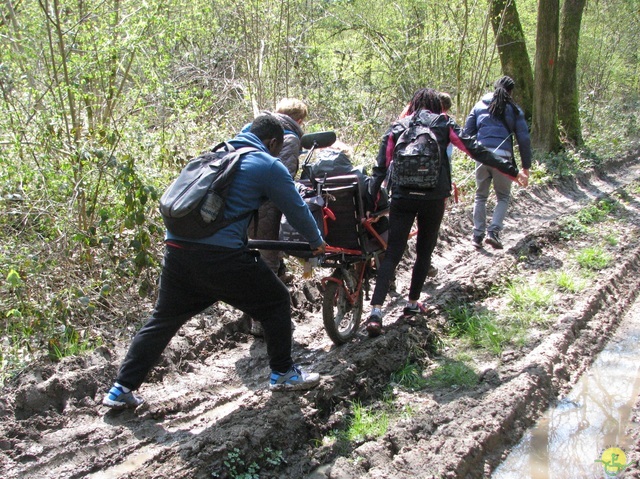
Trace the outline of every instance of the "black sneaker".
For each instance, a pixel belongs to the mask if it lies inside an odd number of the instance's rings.
[[[382,335],[382,318],[380,314],[374,313],[372,312],[367,320],[365,328],[370,338],[373,338]]]
[[[418,302],[415,306],[408,306],[404,307],[403,311],[403,315],[406,317],[410,317],[414,316],[418,314],[426,314],[428,311],[427,307],[423,304]]]
[[[483,247],[483,236],[479,235],[474,235],[472,239],[472,244],[475,248],[480,249]]]
[[[487,233],[487,237],[485,241],[485,242],[493,247],[493,248],[498,249],[503,249],[503,245],[501,241],[500,240],[498,231],[490,231]]]

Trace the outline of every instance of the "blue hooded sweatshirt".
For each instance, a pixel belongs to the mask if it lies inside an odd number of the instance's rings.
[[[508,158],[513,158],[513,149],[512,140],[508,137],[510,132],[502,121],[490,114],[488,108],[493,97],[493,93],[487,93],[474,107],[465,122],[464,133],[469,136],[476,136],[477,141],[497,155]],[[505,110],[505,120],[510,129],[515,135],[518,145],[523,169],[531,168],[532,152],[528,127],[522,111],[518,107],[514,108],[509,103]]]
[[[248,146],[252,146],[260,150],[244,154],[229,190],[225,208],[225,219],[258,209],[262,203],[268,199],[274,202],[277,207],[286,216],[288,220],[309,242],[312,249],[318,248],[323,242],[322,236],[311,213],[296,188],[290,173],[281,161],[271,155],[266,147],[257,136],[249,132],[242,132],[229,142],[237,149]],[[206,244],[236,249],[247,247],[247,232],[252,215],[248,217],[230,224],[211,236],[196,240],[176,236],[167,231],[166,240],[179,240]]]

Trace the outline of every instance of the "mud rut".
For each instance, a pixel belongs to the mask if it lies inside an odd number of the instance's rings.
[[[0,402],[0,478],[82,478],[118,477],[163,478],[257,477],[242,474],[253,461],[259,466],[259,477],[373,478],[486,477],[549,403],[569,388],[603,346],[637,295],[639,283],[640,167],[637,153],[602,172],[594,172],[553,185],[515,192],[506,227],[505,250],[476,252],[469,244],[470,211],[468,205],[448,212],[433,263],[441,270],[435,281],[425,286],[424,295],[433,307],[429,315],[408,321],[398,319],[400,302],[409,282],[411,258],[409,253],[398,269],[397,290],[386,305],[386,334],[372,341],[361,334],[351,343],[335,348],[323,332],[317,279],[292,285],[292,296],[295,312],[294,359],[325,377],[318,389],[303,393],[271,393],[265,388],[268,372],[264,342],[243,333],[237,312],[220,305],[192,320],[173,341],[141,390],[148,403],[136,411],[112,412],[98,405],[125,351],[126,342],[105,347],[86,356],[67,359],[57,364],[39,362],[5,387]],[[346,425],[349,401],[359,400],[366,404],[380,400],[392,374],[419,350],[431,350],[446,321],[441,308],[449,298],[482,298],[513,271],[518,262],[532,269],[560,264],[563,253],[556,221],[598,198],[622,192],[626,195],[623,204],[626,209],[614,265],[601,272],[595,284],[570,301],[559,301],[555,325],[538,332],[528,346],[485,360],[478,385],[473,388],[398,392],[395,400],[411,405],[412,414],[391,424],[384,437],[343,447],[321,443],[324,435]],[[634,430],[636,450],[626,452],[637,459],[640,452],[639,429]],[[637,463],[627,470],[624,477],[640,477]],[[640,408],[635,408],[635,421],[640,421]]]

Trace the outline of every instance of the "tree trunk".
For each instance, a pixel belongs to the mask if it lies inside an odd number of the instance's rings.
[[[559,33],[559,0],[539,0],[538,11],[536,45],[535,80],[533,103],[532,130],[531,138],[533,148],[546,153],[558,151],[560,147],[559,133],[557,123],[557,71],[556,67],[558,51]]]
[[[503,73],[513,78],[516,84],[514,92],[514,99],[523,110],[527,119],[531,119],[533,107],[533,96],[534,82],[532,70],[526,46],[525,40],[516,5],[515,0],[490,0],[490,13],[492,25],[501,62]]]
[[[564,130],[567,140],[577,146],[581,146],[583,142],[581,131],[581,125],[579,113],[579,93],[577,85],[577,63],[581,22],[586,0],[565,0],[562,12],[560,35],[560,48],[558,58],[558,119]]]

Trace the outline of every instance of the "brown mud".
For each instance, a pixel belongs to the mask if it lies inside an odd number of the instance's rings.
[[[434,259],[440,274],[424,288],[423,297],[431,307],[429,315],[398,320],[409,279],[412,260],[410,249],[398,269],[395,291],[385,306],[385,334],[373,340],[360,333],[351,343],[335,348],[322,328],[320,277],[331,272],[319,270],[311,281],[298,280],[291,286],[294,311],[294,358],[306,368],[321,373],[323,380],[316,390],[294,393],[271,393],[266,387],[268,372],[264,341],[245,334],[237,312],[221,304],[194,319],[176,336],[139,392],[148,402],[135,411],[113,412],[99,405],[127,348],[126,338],[83,356],[65,359],[57,364],[41,360],[6,384],[0,399],[0,478],[212,478],[473,478],[488,477],[542,411],[571,387],[601,349],[637,296],[640,281],[640,166],[637,153],[600,171],[594,171],[549,185],[515,191],[504,234],[505,250],[475,250],[470,244],[470,204],[456,206],[447,213]],[[496,355],[477,353],[478,385],[465,388],[429,388],[414,392],[396,389],[393,403],[407,406],[411,412],[391,421],[387,432],[380,438],[351,442],[322,440],[333,431],[346,428],[353,400],[369,405],[382,404],[392,374],[420,352],[423,362],[435,365],[457,345],[438,341],[446,335],[445,305],[453,299],[482,299],[512,275],[561,268],[570,253],[560,234],[559,221],[598,199],[616,196],[624,207],[616,224],[618,239],[613,263],[599,273],[587,290],[555,301],[552,324],[532,329],[527,342]],[[622,477],[640,477],[640,398],[633,413],[631,463]]]

